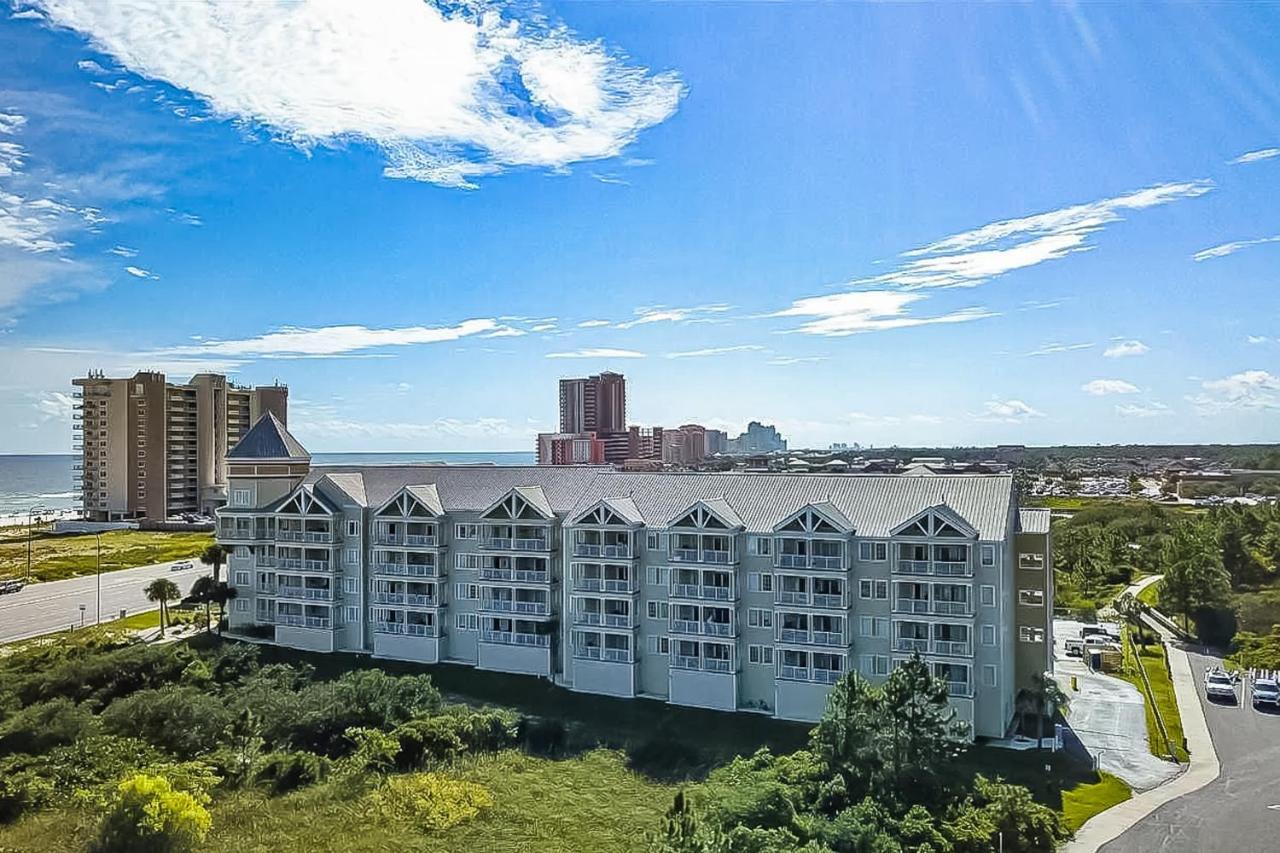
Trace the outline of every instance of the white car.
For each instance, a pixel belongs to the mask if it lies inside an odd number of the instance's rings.
[[[189,560],[184,560],[182,561],[176,562],[171,566],[170,571],[179,571],[188,570],[194,568],[193,562]]]
[[[1220,670],[1211,670],[1205,674],[1205,690],[1207,698],[1229,700],[1233,703],[1237,700],[1233,681],[1230,676]]]
[[[1280,710],[1280,684],[1275,679],[1267,678],[1258,678],[1253,682],[1252,699],[1252,704],[1256,707],[1268,705],[1273,709]]]

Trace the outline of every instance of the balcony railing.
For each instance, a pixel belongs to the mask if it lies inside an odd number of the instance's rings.
[[[333,600],[333,591],[329,589],[319,589],[282,585],[277,588],[276,596],[283,598],[288,598],[329,601]]]
[[[732,668],[732,663],[729,659],[713,658],[703,658],[703,670],[713,672],[730,672]]]
[[[966,697],[971,696],[971,684],[967,681],[947,681],[949,695],[953,697]]]
[[[938,576],[966,576],[970,574],[970,568],[967,562],[934,561],[934,574]]]
[[[775,594],[775,602],[779,604],[790,604],[807,605],[809,602],[809,593],[805,591],[786,590],[780,589]]]
[[[966,641],[935,640],[933,645],[935,654],[955,656],[970,656],[972,652],[970,644]]]
[[[371,569],[373,573],[387,575],[421,577],[439,577],[438,568],[435,564],[394,563],[380,562],[372,564]]]
[[[512,546],[514,550],[523,551],[545,551],[549,550],[549,540],[545,538],[517,538],[512,541]]]
[[[279,614],[276,618],[276,624],[290,626],[323,629],[329,629],[332,625],[331,619],[324,617],[301,616],[286,614]]]
[[[693,670],[699,670],[701,662],[700,657],[675,655],[671,658],[671,666],[676,669]]]
[[[844,645],[844,636],[842,632],[819,631],[815,630],[813,633],[813,643],[820,645],[835,646],[839,646]]]
[[[409,534],[404,537],[404,544],[411,547],[417,546],[420,547],[435,547],[439,541],[435,535],[427,535]]]
[[[809,631],[804,629],[782,628],[778,628],[778,638],[781,642],[792,643],[808,643],[810,636]]]
[[[930,601],[926,598],[899,598],[895,600],[893,608],[894,612],[907,613],[928,613],[930,610]]]
[[[970,615],[971,611],[970,604],[966,601],[934,600],[933,605],[932,612],[936,614],[945,615]]]
[[[506,612],[545,616],[550,614],[550,605],[546,602],[529,601],[495,598],[482,598],[480,604],[480,609],[485,611]]]
[[[589,557],[598,557],[627,559],[631,556],[629,546],[620,544],[608,544],[574,543],[574,556]]]
[[[331,532],[306,531],[303,535],[303,541],[317,543],[333,543],[337,541],[336,535]]]
[[[390,593],[375,593],[372,597],[374,604],[386,604],[390,605],[405,604],[405,594]]]
[[[521,569],[511,569],[491,567],[481,567],[479,574],[481,580],[491,580],[545,584],[550,582],[550,576],[549,571]]]
[[[898,560],[897,567],[897,571],[902,574],[921,575],[928,575],[932,574],[931,566],[928,560],[904,560]]]
[[[845,607],[844,595],[839,594],[835,594],[813,593],[813,606],[818,607],[840,609]]]
[[[279,568],[285,569],[304,569],[304,561],[300,559],[281,558],[277,561]]]
[[[304,536],[302,531],[282,529],[277,529],[274,538],[278,541],[284,541],[299,542],[304,541]]]
[[[919,638],[897,637],[894,642],[894,650],[902,652],[917,652],[924,654],[928,652],[929,646],[929,639]]]
[[[693,634],[700,634],[700,623],[695,620],[686,620],[672,619],[670,622],[670,629],[672,633]]]
[[[550,635],[492,631],[481,631],[481,642],[495,644],[536,647],[548,647],[550,643]]]
[[[629,663],[633,660],[629,649],[611,648],[606,648],[598,646],[581,646],[574,649],[574,657],[591,660],[601,660],[607,662],[614,662]]]
[[[373,627],[374,633],[381,633],[414,636],[435,636],[434,627],[420,624],[397,622],[374,622]]]
[[[302,560],[303,564],[302,568],[308,571],[319,572],[323,572],[327,573],[331,571],[333,565],[329,561],[313,560]]]
[[[812,670],[812,681],[820,683],[834,684],[839,680],[842,674],[839,670],[835,670],[816,668]]]
[[[489,537],[482,540],[481,544],[483,548],[497,550],[511,550],[512,539],[508,537]]]
[[[733,597],[733,588],[726,586],[715,586],[691,584],[673,584],[670,591],[672,596],[676,597],[720,601],[730,601]]]

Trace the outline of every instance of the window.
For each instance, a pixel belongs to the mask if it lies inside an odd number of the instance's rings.
[[[748,663],[768,666],[772,666],[774,662],[774,648],[771,646],[759,645],[748,645]]]
[[[753,592],[773,592],[773,575],[766,573],[757,573],[748,573],[748,591]]]
[[[861,599],[873,599],[884,600],[888,598],[889,588],[888,581],[879,579],[864,579],[859,581],[859,594]]]
[[[887,543],[881,542],[868,542],[864,541],[859,543],[859,560],[866,562],[882,562],[887,560]]]
[[[1044,606],[1044,591],[1036,589],[1019,589],[1019,604],[1027,606]]]
[[[758,556],[767,556],[771,554],[771,550],[772,540],[766,536],[753,536],[748,539],[749,553]]]
[[[251,573],[247,571],[237,571],[235,574],[235,586],[239,587],[244,586],[249,586],[251,582]]]
[[[241,507],[250,506],[251,502],[251,491],[247,489],[236,489],[232,491],[232,498],[231,502],[233,506],[239,506]]]
[[[1019,641],[1026,643],[1043,643],[1045,638],[1045,632],[1043,628],[1027,626],[1019,626]]]
[[[347,537],[358,537],[360,533],[360,522],[357,520],[347,520]]]
[[[479,600],[478,584],[458,583],[455,586],[455,598],[459,600]]]
[[[653,551],[660,550],[660,534],[656,532],[647,532],[646,537],[646,545],[647,549]]]
[[[859,619],[860,632],[861,636],[875,638],[884,638],[888,636],[889,632],[889,622],[888,618],[863,616]]]
[[[662,601],[649,601],[647,604],[647,615],[649,619],[667,620],[669,611],[668,602]]]
[[[995,587],[991,585],[982,585],[980,588],[980,602],[983,607],[994,607],[996,603],[995,591]]]
[[[996,646],[996,629],[995,625],[985,624],[981,626],[981,643],[985,646]]]
[[[479,627],[479,619],[477,614],[473,613],[459,613],[455,615],[455,628],[460,631],[476,631]]]
[[[987,687],[995,687],[997,684],[997,667],[994,665],[983,665],[983,685]]]
[[[762,608],[749,608],[748,613],[748,626],[755,628],[773,628],[773,613],[771,610]]]
[[[247,559],[250,555],[248,546],[243,545],[239,545],[235,547],[233,554],[236,559]]]
[[[358,549],[352,548],[348,548],[345,552],[345,560],[348,565],[357,565],[359,562],[359,554]]]
[[[474,524],[455,524],[455,538],[461,540],[468,540],[478,538],[478,525]]]
[[[995,545],[985,544],[981,546],[980,555],[981,565],[985,567],[991,567],[995,565]]]
[[[648,639],[648,651],[652,654],[661,655],[665,655],[669,654],[669,638],[666,636],[650,636]]]
[[[648,585],[665,587],[668,583],[669,573],[669,568],[661,566],[651,566],[646,568],[646,581]]]
[[[889,672],[889,659],[887,656],[875,655],[864,655],[861,659],[861,666],[864,675],[873,676],[886,676]]]
[[[343,584],[345,593],[354,594],[359,592],[359,579],[354,577],[346,577]]]
[[[247,612],[249,609],[249,600],[237,600],[235,603],[237,612]]]
[[[346,622],[349,624],[354,623],[359,621],[359,608],[356,606],[347,606],[345,609]]]
[[[455,555],[455,567],[459,569],[475,570],[481,568],[483,564],[484,555],[478,554],[460,553]]]

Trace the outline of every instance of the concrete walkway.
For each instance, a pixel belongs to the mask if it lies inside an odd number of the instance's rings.
[[[1173,635],[1157,623],[1149,622],[1150,626],[1161,634],[1167,649],[1175,695],[1190,756],[1189,768],[1178,777],[1158,787],[1140,794],[1092,818],[1078,830],[1074,839],[1062,848],[1065,853],[1093,853],[1166,803],[1203,787],[1218,778],[1220,766],[1195,684],[1195,677],[1186,653]],[[1125,590],[1133,593],[1158,579],[1157,577],[1144,579]]]

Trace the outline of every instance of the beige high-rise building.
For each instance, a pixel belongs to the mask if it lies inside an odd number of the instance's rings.
[[[86,377],[74,379],[74,449],[79,456],[75,475],[84,517],[91,520],[160,519],[186,513],[211,513],[227,501],[226,454],[262,414],[269,412],[286,423],[288,386],[242,387],[217,374],[199,373],[184,384],[169,383],[161,372],[140,372],[129,378],[108,378],[96,371]]]

